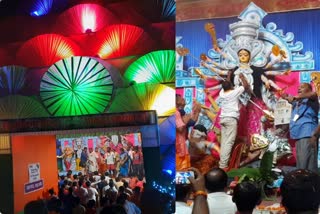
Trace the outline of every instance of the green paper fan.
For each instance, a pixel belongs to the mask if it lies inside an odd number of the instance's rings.
[[[111,105],[108,111],[109,113],[120,112],[138,111],[147,110],[156,110],[159,117],[160,116],[165,116],[172,115],[175,111],[175,90],[162,84],[157,84],[143,83],[141,84],[137,84],[132,86],[128,88],[124,88],[118,89],[115,97],[111,104]]]
[[[42,78],[40,86],[40,96],[45,106],[52,115],[59,116],[85,115],[86,114],[96,114],[104,112],[112,97],[114,85],[109,71],[100,63],[95,59],[88,57],[78,57],[72,57],[61,60],[52,65]]]
[[[130,82],[134,81],[137,83],[168,83],[175,82],[175,52],[172,50],[163,50],[151,52],[141,57],[133,63],[127,69],[124,74],[124,78]]]
[[[17,95],[11,95],[4,97],[0,98],[0,119],[17,119],[28,118],[43,117],[47,117],[50,115],[49,114],[39,101],[33,98],[25,96]]]

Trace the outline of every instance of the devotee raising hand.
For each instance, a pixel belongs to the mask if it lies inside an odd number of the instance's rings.
[[[189,170],[193,171],[195,176],[193,177],[195,178],[191,177],[188,178],[192,186],[192,188],[194,192],[194,198],[195,196],[194,203],[192,213],[195,214],[209,214],[209,209],[207,201],[207,193],[205,187],[205,181],[204,176],[200,173],[198,169],[194,168],[190,168]]]

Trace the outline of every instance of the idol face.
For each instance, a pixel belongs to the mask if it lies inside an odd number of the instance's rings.
[[[238,55],[240,63],[248,63],[250,59],[250,53],[246,50],[242,49],[244,50],[240,50],[238,53]]]

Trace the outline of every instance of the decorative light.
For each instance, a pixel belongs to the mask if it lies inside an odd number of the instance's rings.
[[[162,86],[161,91],[158,92],[158,95],[154,100],[150,108],[156,110],[158,115],[166,115],[166,113],[176,107],[174,102],[175,96],[175,90],[169,87],[163,87]]]
[[[33,11],[31,14],[31,15],[38,16],[39,16],[38,11]]]
[[[171,171],[173,170],[167,169],[162,170],[170,175],[172,175],[173,172]]]
[[[169,173],[170,176],[174,174],[175,170],[176,161],[175,158],[175,144],[170,144],[172,145],[160,145],[161,157],[161,164],[163,171],[167,173],[170,172],[171,172],[171,174]],[[169,132],[172,130],[168,131]],[[160,137],[161,139],[161,136]]]
[[[152,183],[152,187],[158,191],[164,194],[167,194],[174,198],[175,196],[175,189],[171,187],[171,186],[175,184],[175,183],[174,179],[170,184],[169,186],[163,186],[154,181]]]
[[[61,14],[58,18],[54,28],[57,32],[61,32],[64,34],[69,35],[82,34],[86,33],[86,30],[91,29],[92,32],[96,32],[102,29],[107,26],[118,23],[117,17],[109,10],[97,4],[79,4],[70,8]]]
[[[45,15],[49,13],[52,7],[53,1],[54,0],[34,0],[32,6],[31,5],[31,10],[30,15],[33,16],[41,16]]]
[[[93,7],[83,7],[81,17],[82,31],[85,32],[89,29],[90,29],[91,33],[93,28],[95,30],[93,30],[94,32],[97,28],[96,23],[97,17],[95,11]]]

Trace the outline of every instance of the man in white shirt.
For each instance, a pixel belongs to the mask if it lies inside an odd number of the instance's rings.
[[[101,181],[101,176],[98,171],[95,171],[93,174],[93,178],[96,184],[97,181],[97,183]]]
[[[86,184],[88,194],[87,197],[87,203],[89,200],[93,200],[97,203],[96,204],[98,208],[99,198],[99,194],[97,190],[91,186],[91,182],[89,181],[87,181]]]
[[[105,179],[104,179],[108,184],[110,180],[111,179],[110,174],[107,170],[105,173]]]
[[[191,214],[192,212],[192,208],[191,206],[187,204],[187,201],[191,192],[191,185],[185,184],[176,184],[176,193],[175,210],[175,214]]]
[[[225,170],[228,168],[229,161],[232,148],[234,144],[236,138],[238,125],[238,121],[240,114],[239,97],[245,90],[249,88],[249,86],[244,76],[240,74],[239,76],[242,82],[243,86],[235,87],[234,89],[232,83],[228,80],[222,81],[222,89],[219,94],[219,98],[221,103],[220,126],[221,124],[221,146],[219,167]]]
[[[111,149],[109,146],[107,149],[107,151],[105,155],[105,160],[107,167],[107,169],[110,174],[111,175],[115,176],[115,154]]]
[[[232,201],[232,196],[229,195],[225,193],[227,186],[228,178],[226,173],[222,169],[218,168],[212,168],[205,176],[205,184],[206,188],[209,193],[207,197],[207,198],[210,214],[220,213],[223,214],[234,214],[238,211],[237,210],[236,204]]]
[[[98,166],[96,157],[96,153],[93,150],[93,148],[89,148],[88,161],[87,160],[88,166],[88,172],[90,173],[94,173],[92,172],[98,171]]]

